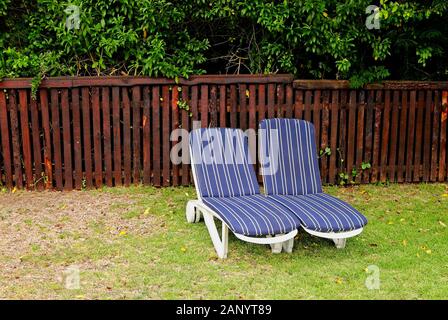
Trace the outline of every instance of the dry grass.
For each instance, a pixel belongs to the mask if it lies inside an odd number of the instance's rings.
[[[129,233],[139,236],[145,236],[159,232],[163,224],[159,218],[150,214],[142,214],[136,219],[128,219],[138,203],[138,199],[135,195],[117,194],[102,192],[89,192],[75,191],[63,193],[59,192],[31,192],[22,191],[13,193],[0,193],[0,261],[1,276],[0,281],[0,298],[12,297],[9,290],[28,288],[39,291],[38,287],[45,287],[44,283],[61,283],[65,268],[71,263],[35,263],[59,252],[78,246],[84,242],[97,239],[102,243],[114,243],[117,239]],[[109,261],[105,259],[96,262],[86,261],[76,264],[83,270],[98,270],[109,265]],[[49,298],[57,295],[44,296]]]
[[[313,237],[303,232],[298,233],[293,254],[272,255],[268,247],[244,243],[231,236],[229,246],[229,257],[225,260],[217,259],[204,223],[186,224],[184,213],[186,201],[195,197],[193,188],[170,188],[156,189],[148,187],[117,188],[82,192],[30,192],[0,193],[0,298],[13,299],[152,299],[156,298],[229,299],[310,299],[439,299],[448,297],[448,266],[446,256],[448,249],[448,184],[413,184],[382,186],[367,185],[345,188],[327,187],[326,191],[351,203],[368,217],[369,223],[361,235],[349,240],[345,250],[336,250],[331,242]],[[365,270],[370,264],[380,268],[381,290],[368,290],[364,283],[368,275]],[[77,266],[80,271],[80,289],[66,289],[66,271],[69,266]]]

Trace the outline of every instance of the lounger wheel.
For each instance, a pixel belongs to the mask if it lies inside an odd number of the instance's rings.
[[[200,221],[201,215],[201,214],[197,206],[197,201],[195,200],[192,200],[188,201],[186,209],[186,218],[188,223],[197,223]]]

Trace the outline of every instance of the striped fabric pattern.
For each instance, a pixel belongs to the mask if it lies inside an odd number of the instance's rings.
[[[259,194],[259,187],[253,166],[250,161],[247,136],[240,129],[218,128],[202,128],[193,130],[190,134],[190,145],[192,156],[192,163],[195,167],[196,177],[196,181],[201,197],[228,197]]]
[[[330,195],[323,193],[294,196],[290,195],[274,195],[269,197],[275,199],[280,204],[292,211],[299,217],[303,227],[307,229],[319,232],[345,232],[355,230],[364,227],[367,223],[367,219],[352,206]]]
[[[213,197],[203,198],[203,202],[214,211],[217,212],[233,232],[248,236],[258,236],[273,235],[287,233],[296,229],[300,226],[300,221],[295,215],[286,208],[272,199],[270,199],[263,195],[250,195],[252,196],[230,197],[223,197],[217,198]]]
[[[300,227],[300,221],[294,214],[274,200],[260,194],[259,186],[256,177],[255,171],[249,156],[247,138],[241,130],[225,128],[203,128],[194,130],[190,134],[190,145],[195,175],[194,179],[199,191],[203,203],[219,215],[234,233],[250,236],[258,236],[273,235],[290,232]]]
[[[290,119],[277,119],[262,120],[259,128],[278,135],[278,144],[279,155],[268,152],[273,149],[270,145],[270,139],[261,139],[260,144],[266,143],[268,145],[259,149],[263,150],[267,150],[268,154],[264,155],[270,162],[277,162],[277,169],[273,173],[267,174],[262,165],[262,172],[265,191],[267,195],[278,194],[297,195],[318,193],[322,192],[322,189],[315,142],[315,133],[314,126],[310,123],[306,121]]]
[[[315,139],[314,126],[307,121],[291,119],[271,119],[260,122],[260,129],[267,130],[269,137],[269,132],[276,130],[279,142],[278,151],[278,159],[275,160],[275,155],[267,154],[269,160],[278,162],[278,169],[276,173],[271,175],[264,174],[262,169],[265,190],[269,197],[290,210],[298,217],[304,228],[319,232],[343,232],[355,230],[361,228],[367,224],[367,219],[352,206],[334,197],[322,192]],[[269,139],[267,139],[267,148],[259,150],[270,150]]]

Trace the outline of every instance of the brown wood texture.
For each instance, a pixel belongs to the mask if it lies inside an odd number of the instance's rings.
[[[337,184],[342,181],[340,174],[348,175],[348,180],[354,183],[447,181],[447,119],[448,89],[447,82],[388,81],[353,90],[346,81],[311,80],[295,80],[289,75],[267,76],[246,76],[197,76],[177,81],[145,77],[51,78],[43,80],[35,98],[31,96],[30,79],[5,80],[0,82],[0,183],[8,188],[49,189],[65,190],[144,183],[157,186],[186,185],[191,184],[188,148],[188,132],[195,127],[231,127],[245,129],[257,129],[260,121],[266,118],[282,117],[308,120],[315,125],[317,152],[330,148],[331,154],[322,156],[319,161],[323,183]],[[182,163],[171,163],[170,153],[182,142]],[[175,129],[185,129],[175,142],[169,139]],[[361,170],[362,164],[371,164],[371,169]]]

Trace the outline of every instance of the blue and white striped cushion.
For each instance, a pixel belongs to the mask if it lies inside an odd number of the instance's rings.
[[[201,197],[228,197],[259,194],[260,192],[254,169],[249,155],[248,146],[248,139],[241,129],[219,128],[202,128],[193,130],[190,134],[190,145],[192,156],[192,166],[195,166],[196,180]]]
[[[211,209],[218,214],[234,233],[250,236],[263,236],[289,232],[300,227],[300,221],[293,213],[273,200],[259,194],[259,187],[250,157],[247,138],[241,130],[224,128],[205,128],[193,130],[190,134],[190,145],[192,156],[192,164],[195,169],[195,179],[203,202]]]
[[[260,140],[268,145],[264,148],[260,147],[260,151],[267,150],[268,163],[278,163],[278,170],[271,175],[265,174],[262,166],[262,172],[266,194],[273,199],[293,212],[299,218],[302,225],[307,229],[320,232],[344,232],[361,228],[367,224],[367,219],[350,205],[336,198],[322,192],[315,139],[314,125],[306,121],[291,119],[271,119],[260,122],[260,129],[267,130],[265,137],[274,133],[278,134],[277,138],[278,146],[270,146],[270,139]],[[276,152],[272,152],[276,148]]]
[[[314,126],[307,121],[291,119],[268,119],[261,121],[259,128],[266,131],[268,138],[272,134],[276,134],[278,138],[272,141],[278,141],[278,146],[270,146],[271,139],[261,139],[260,144],[266,143],[268,146],[261,147],[259,151],[266,150],[268,154],[260,156],[267,159],[270,164],[276,163],[278,169],[268,174],[264,166],[261,167],[263,178],[265,191],[267,195],[277,194],[300,195],[318,193],[322,191],[315,140],[315,133]],[[273,152],[272,150],[278,150],[278,152]]]
[[[300,219],[302,226],[307,229],[320,232],[343,232],[355,230],[364,227],[367,223],[367,219],[352,206],[330,195],[323,193],[312,194],[295,196],[291,195],[273,195],[269,197],[276,200],[280,204],[284,206],[296,214]]]
[[[282,234],[300,228],[300,221],[295,215],[286,208],[278,203],[274,200],[262,195],[250,195],[252,196],[228,197],[207,197],[202,199],[205,204],[214,211],[216,211],[234,233],[250,236],[260,236]]]

